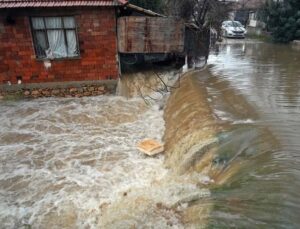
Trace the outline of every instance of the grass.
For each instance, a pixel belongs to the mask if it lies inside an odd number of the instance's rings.
[[[268,34],[264,33],[260,34],[251,33],[253,34],[247,34],[247,38],[254,39],[266,42],[272,42],[272,37]]]
[[[14,94],[7,94],[3,96],[3,100],[6,101],[16,101],[20,100],[24,98],[23,93],[21,91],[17,91],[19,92],[15,92]]]

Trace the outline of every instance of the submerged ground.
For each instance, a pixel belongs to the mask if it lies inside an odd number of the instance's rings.
[[[216,51],[211,54],[208,67],[205,71],[190,73],[180,80],[180,88],[171,95],[163,111],[162,106],[163,97],[146,104],[144,99],[113,96],[73,99],[41,99],[29,101],[6,101],[0,103],[0,228],[190,228],[296,228],[299,224],[300,154],[300,108],[299,85],[300,79],[299,52],[291,47],[249,41],[219,45]],[[166,156],[148,158],[136,151],[136,144],[145,137],[166,141]]]

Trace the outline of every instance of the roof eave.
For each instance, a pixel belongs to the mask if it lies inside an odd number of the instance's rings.
[[[53,1],[49,0],[49,2],[45,1],[33,1],[27,0],[29,1],[8,1],[0,2],[0,9],[21,8],[42,8],[69,7],[79,7],[77,6],[83,7],[87,7],[91,6],[98,7],[117,7],[126,5],[129,2],[126,0],[103,1],[100,0],[98,1],[96,0],[92,1],[86,0],[88,1],[81,0],[83,1],[72,0],[74,1]]]
[[[127,7],[132,10],[148,16],[157,17],[166,17],[166,16],[152,11],[141,7],[137,6],[133,4],[127,3],[126,6]]]

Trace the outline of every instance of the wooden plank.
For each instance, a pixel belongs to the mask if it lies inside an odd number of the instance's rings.
[[[137,145],[138,150],[145,154],[149,156],[154,156],[163,152],[164,150],[164,146],[159,142],[153,139],[146,139],[142,141]]]
[[[184,48],[184,22],[176,20],[171,18],[151,17],[133,17],[122,17],[118,19],[118,49],[120,53],[174,53],[183,52]]]

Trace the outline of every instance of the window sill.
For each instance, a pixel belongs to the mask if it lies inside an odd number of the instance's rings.
[[[76,56],[78,57],[71,57],[55,58],[40,58],[36,57],[36,60],[39,61],[59,61],[74,60],[80,60],[81,58],[81,56]]]

